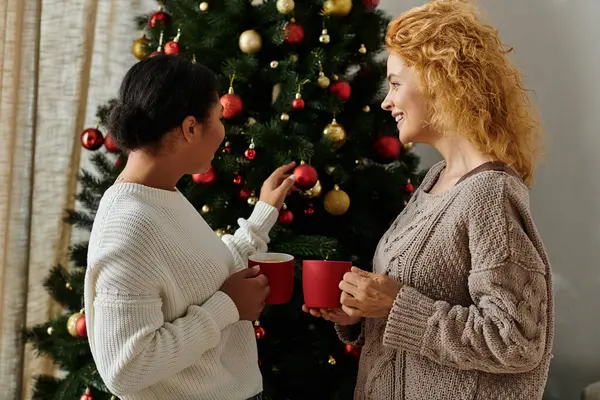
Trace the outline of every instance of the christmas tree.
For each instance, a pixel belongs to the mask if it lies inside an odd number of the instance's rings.
[[[405,205],[416,184],[418,159],[410,151],[410,144],[400,144],[394,120],[380,108],[386,68],[382,50],[384,33],[390,18],[376,8],[380,0],[284,0],[259,2],[244,0],[213,1],[175,0],[161,3],[158,9],[138,19],[144,35],[133,42],[132,52],[139,60],[162,52],[199,61],[220,74],[226,138],[209,172],[184,177],[177,185],[219,236],[235,231],[237,218],[249,216],[263,180],[278,166],[293,160],[301,164],[294,170],[300,192],[290,195],[271,234],[270,251],[293,254],[297,262],[296,287],[290,304],[267,307],[255,327],[266,397],[270,399],[352,399],[359,350],[340,343],[330,323],[302,313],[301,261],[305,259],[349,260],[368,271],[378,240]],[[81,310],[88,243],[81,243],[71,247],[71,266],[54,266],[44,284],[51,296],[64,307],[64,312],[45,323],[27,330],[26,337],[39,354],[51,357],[63,372],[62,377],[37,376],[33,399],[108,399],[112,397],[98,374],[87,343],[85,327],[85,310]],[[114,101],[110,101],[98,110],[97,126],[86,129],[81,136],[82,145],[91,152],[96,171],[81,171],[77,210],[70,210],[66,221],[77,228],[90,230],[101,195],[115,180],[126,160],[103,127]]]

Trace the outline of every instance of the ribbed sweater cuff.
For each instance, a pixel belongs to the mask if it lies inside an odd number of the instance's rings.
[[[434,301],[418,292],[416,289],[404,286],[400,291],[395,301],[389,316],[384,333],[383,344],[390,347],[420,354],[428,320],[435,312]]]
[[[231,298],[223,292],[218,291],[213,295],[200,307],[204,310],[211,316],[218,326],[220,331],[229,325],[239,321],[239,313],[237,307]]]
[[[274,207],[260,200],[256,205],[251,215],[248,219],[249,224],[250,223],[257,228],[256,233],[259,235],[268,237],[269,232],[277,221],[278,217],[278,210]]]
[[[348,344],[352,346],[360,346],[364,345],[364,321],[362,321],[358,324],[346,326],[335,324],[335,329],[337,334],[339,338],[343,343]]]

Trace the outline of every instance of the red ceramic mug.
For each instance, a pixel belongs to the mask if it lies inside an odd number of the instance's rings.
[[[339,289],[339,285],[343,278],[344,274],[351,271],[352,263],[344,261],[306,260],[303,263],[303,269],[302,273],[304,301],[305,305],[309,308],[340,308],[341,289]]]
[[[261,273],[265,275],[268,279],[270,287],[270,292],[266,300],[266,304],[273,305],[284,304],[290,301],[293,293],[294,277],[294,257],[288,254],[280,253],[259,253],[249,256],[248,263],[249,268],[259,265]]]

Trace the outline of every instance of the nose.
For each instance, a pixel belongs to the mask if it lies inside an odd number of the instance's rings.
[[[381,104],[381,107],[382,109],[390,112],[393,106],[393,102],[386,96],[386,97]]]

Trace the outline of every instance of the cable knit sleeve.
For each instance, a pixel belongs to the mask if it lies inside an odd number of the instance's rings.
[[[255,253],[260,253],[268,251],[269,233],[276,222],[278,217],[278,210],[274,207],[260,200],[256,205],[252,214],[248,219],[238,219],[239,228],[234,235],[224,235],[222,239],[233,255],[237,269],[239,270],[247,267],[247,261],[249,256]]]
[[[353,346],[363,346],[365,342],[365,334],[364,319],[358,324],[354,325],[346,326],[335,324],[335,329],[338,336],[341,341],[346,344]]]
[[[470,200],[467,225],[471,266],[468,287],[472,302],[470,306],[455,305],[429,298],[411,287],[404,287],[400,292],[389,316],[384,336],[384,345],[419,354],[441,364],[461,369],[474,369],[492,373],[520,373],[532,370],[540,363],[545,350],[547,331],[547,310],[549,298],[549,288],[546,280],[547,262],[541,243],[533,242],[527,232],[535,229],[529,211],[528,198],[524,187],[508,176],[491,185]]]
[[[89,340],[100,375],[113,394],[120,395],[134,393],[162,381],[195,363],[202,354],[216,346],[221,341],[221,331],[227,326],[238,321],[239,317],[236,306],[225,293],[218,291],[211,296],[201,305],[190,305],[184,315],[170,322],[166,322],[162,310],[163,305],[156,276],[149,268],[137,268],[133,265],[116,265],[125,257],[108,251],[94,261],[90,273],[85,276],[94,291],[87,294],[86,306]]]

